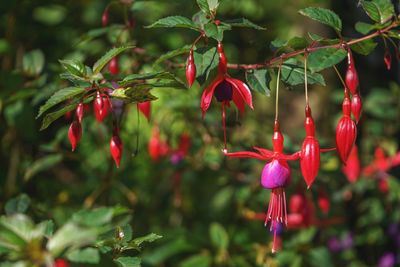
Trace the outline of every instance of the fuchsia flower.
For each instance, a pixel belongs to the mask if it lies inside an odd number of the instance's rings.
[[[276,226],[276,222],[279,222],[287,224],[287,218],[286,197],[284,189],[290,182],[291,178],[290,168],[287,162],[289,160],[294,160],[298,159],[298,155],[287,155],[283,154],[284,140],[283,136],[279,129],[279,124],[278,120],[275,120],[274,132],[272,137],[273,147],[273,151],[261,148],[254,147],[259,153],[245,151],[232,153],[224,152],[226,156],[241,158],[254,158],[262,160],[269,161],[264,167],[261,177],[261,185],[265,188],[272,190],[270,197],[269,205],[265,221],[265,225],[271,220],[270,231],[274,233],[274,238],[272,250],[273,253],[279,249],[279,245],[276,236],[278,232],[278,228]]]
[[[150,120],[151,112],[151,101],[145,101],[147,102],[138,103],[137,106],[139,111],[145,116],[148,121]]]
[[[203,92],[201,100],[201,107],[203,115],[203,118],[210,105],[214,95],[217,101],[222,103],[222,115],[224,135],[224,143],[226,149],[226,138],[225,115],[225,106],[229,106],[232,100],[240,112],[244,113],[245,102],[253,110],[252,97],[249,87],[243,82],[237,79],[232,78],[227,72],[227,60],[223,48],[223,44],[219,42],[217,49],[219,57],[218,74],[216,78],[207,86]]]
[[[347,160],[346,164],[343,164],[342,170],[349,182],[353,183],[357,181],[360,175],[361,169],[360,161],[358,155],[358,150],[357,145],[354,145]]]

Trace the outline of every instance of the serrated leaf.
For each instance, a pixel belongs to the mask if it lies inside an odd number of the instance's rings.
[[[24,181],[27,181],[35,175],[40,172],[48,169],[56,165],[61,162],[63,158],[62,154],[55,154],[53,155],[49,155],[41,158],[35,161],[31,164],[30,164],[25,173],[24,177]]]
[[[114,260],[119,266],[124,267],[140,267],[141,265],[141,259],[137,257],[120,257]]]
[[[304,69],[303,62],[300,62],[293,58],[286,60],[283,65],[282,63],[282,68],[281,73],[282,81],[292,86],[298,85],[300,84],[304,84]],[[308,83],[311,84],[319,84],[325,86],[325,82],[323,77],[321,74],[317,73],[311,73],[309,70],[307,73]]]
[[[188,54],[192,46],[190,45],[186,45],[186,46],[170,51],[160,56],[153,64],[153,66],[159,65],[160,63],[164,61],[172,58],[182,54]]]
[[[210,17],[208,15],[201,11],[195,13],[192,18],[193,22],[198,25],[203,29],[205,24],[206,24],[211,21]]]
[[[196,0],[197,4],[202,12],[208,15],[210,14],[210,8],[208,2],[208,0]]]
[[[238,18],[240,19],[236,19],[225,21],[223,22],[227,24],[228,24],[234,27],[243,27],[252,28],[258,30],[265,30],[267,29],[256,24],[245,18]]]
[[[100,259],[99,251],[97,249],[93,248],[86,248],[84,249],[78,250],[74,250],[70,252],[67,253],[67,259],[72,262],[77,263],[82,263],[95,264],[99,263]]]
[[[216,248],[221,249],[227,249],[229,245],[229,237],[225,229],[221,224],[217,223],[212,223],[210,227],[209,231],[211,242]]]
[[[110,50],[97,61],[94,64],[92,70],[93,68],[93,75],[95,75],[101,72],[102,69],[108,64],[111,59],[115,57],[124,51],[128,49],[131,49],[135,47],[133,46],[124,46],[120,47],[114,48]]]
[[[192,29],[197,31],[201,31],[198,27],[194,22],[187,18],[182,16],[170,16],[158,20],[152,24],[144,28],[151,28],[168,27],[166,28],[174,27],[187,28]]]
[[[271,80],[270,76],[267,70],[265,69],[261,69],[259,70],[255,70],[251,72],[246,72],[246,80],[251,89],[260,93],[268,96],[270,95],[270,91],[269,84]]]
[[[390,20],[395,14],[393,5],[391,1],[389,0],[382,0],[366,1],[360,0],[361,5],[369,17],[373,20],[381,24],[383,24]]]
[[[78,212],[75,213],[72,218],[74,222],[75,222],[80,225],[91,226],[100,226],[110,222],[113,216],[113,212],[112,208],[102,207],[101,208],[97,208],[92,210],[82,210]]]
[[[32,76],[36,76],[40,74],[43,69],[44,65],[45,59],[43,52],[40,50],[34,50],[24,54],[22,62],[23,71],[28,75]]]
[[[85,77],[87,73],[86,66],[81,62],[77,60],[59,60],[59,61],[65,70],[66,70],[71,74],[78,77],[83,78]]]
[[[320,49],[316,51],[315,51],[308,56],[308,65],[309,69],[313,72],[318,72],[324,69],[328,68],[337,64],[343,60],[346,57],[347,53],[344,49],[328,48],[324,49]]]
[[[223,37],[223,30],[222,28],[217,26],[214,22],[211,22],[204,25],[204,31],[207,37],[212,38],[218,41],[222,41]]]
[[[36,118],[40,117],[45,112],[56,105],[66,100],[77,97],[85,92],[85,88],[75,87],[69,87],[62,89],[53,94],[46,102],[45,104],[40,107],[39,112]]]
[[[362,22],[357,22],[355,25],[355,29],[359,32],[365,35],[365,34],[369,34],[368,33],[376,28],[375,25],[370,24]]]
[[[155,241],[161,238],[162,238],[162,236],[152,233],[149,234],[145,236],[139,237],[132,240],[131,243],[138,247],[140,247],[144,242],[148,242],[150,243]]]
[[[165,79],[174,80],[177,78],[172,73],[164,71],[158,71],[160,72],[155,72],[139,74],[131,74],[127,76],[120,82],[119,83],[120,86],[126,86],[131,84],[137,81],[147,80],[154,79]]]
[[[342,28],[342,23],[338,15],[332,11],[328,9],[316,7],[307,7],[309,8],[301,9],[299,12],[300,14],[308,17],[319,22],[329,26],[336,30],[338,32],[340,32]]]
[[[368,39],[361,42],[356,43],[351,45],[350,48],[355,52],[362,55],[368,55],[376,48],[377,44],[376,42],[371,39]]]
[[[201,48],[194,51],[194,59],[196,63],[196,67],[197,71],[196,77],[200,77],[204,76],[205,80],[207,80],[210,72],[213,69],[218,66],[218,58],[217,51],[215,47],[213,47],[209,49],[205,48]]]
[[[24,194],[23,194],[18,195],[18,196],[7,201],[4,208],[6,214],[9,215],[17,213],[25,213],[29,207],[31,202],[31,200],[28,195]]]

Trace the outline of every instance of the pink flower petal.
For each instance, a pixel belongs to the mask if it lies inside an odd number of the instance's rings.
[[[219,83],[220,84],[224,79],[224,76],[219,75],[208,85],[203,92],[201,99],[201,107],[203,115],[203,117],[205,113],[208,109],[211,103],[212,99],[215,89]]]
[[[251,109],[254,109],[252,102],[252,95],[250,90],[248,86],[243,82],[237,79],[231,78],[232,77],[227,77],[226,80],[232,84],[234,88],[238,91],[242,98],[248,105]]]

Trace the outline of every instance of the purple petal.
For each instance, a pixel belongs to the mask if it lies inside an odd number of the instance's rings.
[[[261,184],[264,188],[271,189],[282,187],[284,187],[289,183],[291,178],[291,174],[290,169],[286,161],[278,160],[272,160],[271,162],[266,164],[262,172],[261,180]]]

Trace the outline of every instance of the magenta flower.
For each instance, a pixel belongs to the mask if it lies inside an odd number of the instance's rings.
[[[227,60],[224,51],[222,43],[218,43],[218,47],[217,48],[219,57],[218,74],[216,78],[207,86],[203,92],[201,99],[201,106],[203,118],[211,103],[213,97],[214,95],[217,101],[222,103],[222,115],[224,135],[224,143],[226,149],[226,138],[225,115],[225,106],[230,106],[230,103],[232,100],[237,107],[240,112],[244,113],[245,102],[253,110],[252,97],[251,92],[248,86],[243,82],[237,79],[232,78],[227,72]]]

